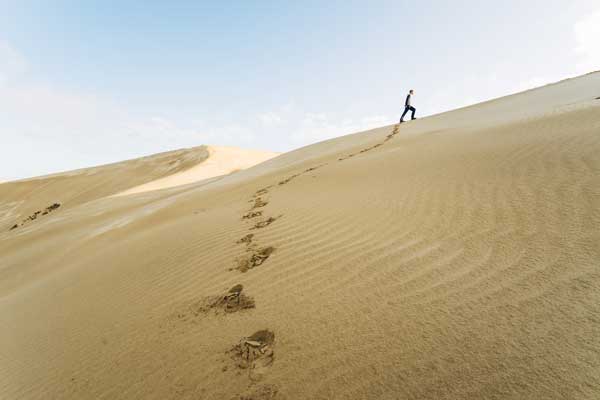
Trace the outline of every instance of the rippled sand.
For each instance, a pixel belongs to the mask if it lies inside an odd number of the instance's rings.
[[[0,399],[577,399],[600,399],[600,99],[600,72],[446,113],[343,137],[305,147],[228,176],[164,189],[114,197],[116,193],[187,170],[207,156],[200,150],[187,150],[81,171],[0,185]],[[11,225],[56,202],[62,206],[10,230]]]

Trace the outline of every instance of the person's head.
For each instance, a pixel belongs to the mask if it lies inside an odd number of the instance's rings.
[[[412,89],[410,90],[409,91],[409,92],[411,95],[414,94],[414,90]]]

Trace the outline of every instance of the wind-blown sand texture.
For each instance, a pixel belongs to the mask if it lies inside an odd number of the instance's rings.
[[[187,151],[0,186],[0,399],[598,399],[600,394],[600,122],[600,73],[596,73],[397,126],[388,126],[311,145],[223,178],[114,198],[110,195],[181,171],[167,165],[199,154]],[[11,225],[57,201],[61,208],[11,231]]]

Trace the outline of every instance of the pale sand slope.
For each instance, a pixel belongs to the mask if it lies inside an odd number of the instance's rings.
[[[62,199],[65,206],[16,230],[8,231],[11,222],[28,216],[19,211],[2,220],[0,247],[0,399],[232,399],[245,395],[258,399],[598,399],[600,395],[600,102],[599,72],[467,108],[403,124],[389,141],[393,125],[308,146],[218,180],[122,197],[109,197],[101,184],[89,185],[83,177],[43,180],[36,187],[1,185],[2,204],[24,200],[19,210],[36,210]],[[255,302],[255,308],[229,313],[204,312],[206,296],[221,295],[238,282]],[[274,344],[252,352],[259,358],[249,366],[229,351],[242,338],[266,328],[275,334]],[[244,274],[235,269],[239,262],[260,263],[259,251],[269,245],[275,249],[268,259]],[[255,194],[264,187],[261,197],[263,216],[241,219],[256,204]],[[253,225],[270,217],[280,217],[266,227],[251,230]],[[235,242],[253,232],[251,244]],[[88,193],[86,202],[76,193]]]
[[[117,195],[126,195],[167,188],[193,183],[206,179],[229,174],[255,165],[275,157],[279,155],[279,153],[254,150],[247,150],[234,147],[218,146],[206,146],[209,156],[205,161],[193,167],[178,173],[170,175],[142,185],[131,188],[120,193]]]
[[[209,157],[209,151],[206,145],[192,148],[166,152],[146,157],[95,167],[82,169],[15,181],[6,182],[2,187],[2,204],[6,208],[0,214],[0,218],[6,217],[7,211],[6,207],[12,203],[11,210],[25,216],[45,205],[44,201],[60,201],[73,205],[77,205],[120,192],[132,187],[185,171],[206,161]],[[4,220],[0,220],[0,224],[9,223]]]

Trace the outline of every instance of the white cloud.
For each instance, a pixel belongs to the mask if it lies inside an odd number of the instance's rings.
[[[577,45],[575,51],[579,58],[577,65],[577,73],[584,73],[600,69],[600,9],[587,15],[575,23],[574,28],[574,32]]]
[[[573,32],[576,45],[573,54],[566,54],[565,58],[576,58],[573,62],[566,61],[565,68],[556,69],[553,73],[551,68],[545,68],[544,73],[513,81],[510,76],[502,75],[495,73],[484,74],[466,77],[462,79],[450,81],[423,101],[421,110],[428,114],[446,111],[502,96],[512,94],[539,87],[571,77],[596,70],[600,70],[600,9],[581,17],[574,25]],[[465,95],[465,93],[476,93],[476,95]]]
[[[70,91],[47,82],[34,81],[28,78],[26,59],[6,41],[0,40],[0,143],[0,180],[8,180],[115,161],[177,148],[199,145],[206,141],[207,135],[200,135],[196,126],[183,126],[161,116],[132,116],[116,102],[80,91]]]
[[[418,115],[429,115],[463,107],[507,94],[506,85],[511,83],[498,78],[498,74],[491,72],[487,72],[480,75],[475,75],[467,76],[461,79],[456,78],[448,81],[434,92],[424,97],[419,97],[419,93],[416,94],[416,106]]]
[[[525,91],[531,89],[540,87],[566,79],[578,75],[575,73],[567,75],[563,74],[545,75],[533,76],[517,83],[511,87],[506,91],[506,94],[511,94],[520,92]]]
[[[273,126],[281,124],[283,120],[282,116],[275,112],[269,111],[270,112],[263,113],[258,115],[258,118],[261,123],[265,126]]]
[[[226,126],[219,127],[218,131],[223,133],[219,136],[233,141],[238,140],[243,145],[254,147],[257,138],[272,139],[270,150],[284,151],[339,136],[366,130],[393,123],[397,117],[391,117],[383,115],[379,115],[360,117],[353,116],[343,113],[328,113],[308,111],[298,106],[291,101],[282,106],[257,115],[256,120],[260,123],[256,125],[239,126],[235,131]],[[235,136],[222,136],[228,133],[235,133]]]
[[[380,115],[355,118],[343,118],[338,115],[328,115],[324,113],[312,113],[308,112],[298,118],[299,123],[291,130],[293,143],[297,146],[301,146],[347,134],[363,131],[375,128],[395,122],[394,118],[386,116]]]

